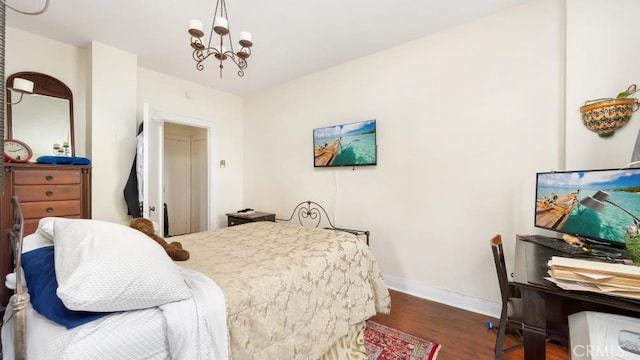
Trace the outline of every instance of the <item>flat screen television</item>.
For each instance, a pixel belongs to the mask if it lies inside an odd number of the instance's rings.
[[[584,240],[594,243],[613,246],[619,248],[625,248],[624,239],[628,226],[640,226],[639,220],[640,214],[640,169],[604,169],[600,170],[547,172],[537,173],[536,180],[535,227],[572,235]]]
[[[377,165],[376,119],[364,121],[349,123],[313,129],[314,159],[314,167],[329,167],[354,166]]]

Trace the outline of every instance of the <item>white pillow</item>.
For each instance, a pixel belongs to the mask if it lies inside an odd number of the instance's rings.
[[[123,225],[97,220],[56,218],[54,222],[54,251],[56,276],[58,283],[57,294],[68,309],[80,311],[123,311],[147,308],[191,297],[191,292],[179,272],[179,268],[169,257],[163,248],[152,239],[138,230]]]
[[[55,217],[47,217],[39,219],[38,227],[36,231],[50,240],[53,241],[54,235],[54,230],[53,228],[55,219],[58,219]]]
[[[23,236],[22,253],[30,252],[29,251],[48,246],[52,246],[53,244],[52,237],[51,239],[45,236],[37,231],[24,237]]]

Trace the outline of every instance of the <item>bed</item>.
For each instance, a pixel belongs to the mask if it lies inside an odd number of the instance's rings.
[[[259,222],[170,238],[181,243],[191,254],[189,261],[173,263],[155,242],[146,240],[129,227],[94,220],[49,218],[41,221],[37,232],[15,243],[16,253],[16,280],[26,278],[26,288],[20,280],[5,313],[2,331],[3,359],[202,359],[367,359],[363,337],[365,321],[377,313],[389,313],[390,299],[377,264],[366,244],[349,232],[277,222]],[[45,297],[45,309],[37,312],[34,307],[42,306],[44,296],[39,294],[41,280],[33,280],[33,272],[39,272],[50,278],[54,268],[55,292],[64,308],[72,308],[71,325],[56,318],[57,314],[45,316],[52,301]],[[318,214],[308,208],[302,212],[315,219]],[[48,259],[48,265],[41,264],[44,258]],[[15,223],[20,223],[18,210]]]

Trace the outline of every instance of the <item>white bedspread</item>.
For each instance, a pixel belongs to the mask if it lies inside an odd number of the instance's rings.
[[[214,281],[202,274],[192,270],[181,268],[181,272],[186,282],[192,290],[192,301],[182,301],[166,304],[159,307],[164,314],[168,328],[168,334],[169,348],[172,359],[191,359],[224,360],[228,359],[228,334],[226,322],[226,312],[224,296],[220,288]]]
[[[193,293],[192,298],[182,301],[142,310],[116,313],[69,330],[41,316],[29,305],[27,309],[27,355],[29,360],[120,360],[140,359],[151,360],[167,360],[200,359],[223,360],[228,358],[228,340],[224,297],[219,287],[210,278],[191,270],[183,269],[182,274]],[[4,317],[5,324],[2,328],[3,360],[13,360],[13,341],[12,310],[8,308]]]

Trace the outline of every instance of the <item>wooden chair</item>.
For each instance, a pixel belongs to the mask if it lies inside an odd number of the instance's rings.
[[[521,298],[515,296],[516,292],[515,286],[509,282],[504,257],[501,236],[496,234],[491,240],[491,245],[499,283],[501,294],[502,307],[500,319],[497,329],[498,332],[494,349],[495,353],[495,359],[498,360],[502,358],[503,354],[523,347],[522,340],[522,302]],[[504,342],[507,332],[514,332],[519,338],[519,342],[504,349]]]

